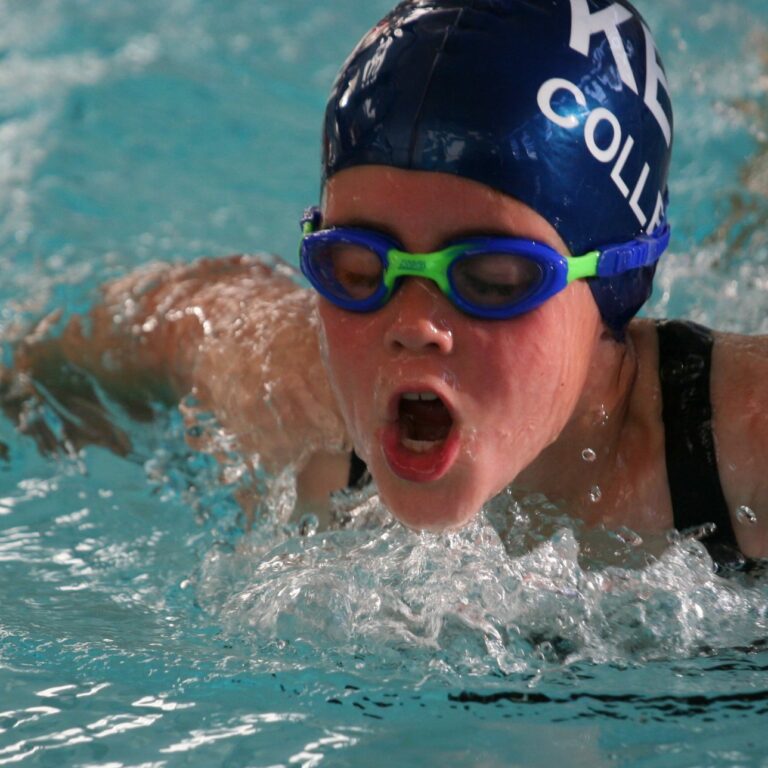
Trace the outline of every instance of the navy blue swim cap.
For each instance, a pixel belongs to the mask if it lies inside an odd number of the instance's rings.
[[[574,255],[583,254],[595,247],[627,241],[642,233],[653,232],[666,215],[666,184],[672,139],[672,113],[666,78],[651,34],[637,11],[625,0],[405,0],[365,36],[346,61],[334,85],[326,111],[323,148],[324,181],[345,168],[362,165],[385,165],[404,169],[445,172],[476,180],[524,202],[552,224]],[[590,279],[590,286],[605,323],[618,335],[650,295],[655,264],[614,277]]]

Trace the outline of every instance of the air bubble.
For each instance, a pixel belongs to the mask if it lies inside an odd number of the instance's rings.
[[[736,517],[739,523],[753,525],[758,522],[757,516],[753,509],[745,505],[740,505],[736,511]]]
[[[592,503],[596,503],[600,501],[602,497],[602,492],[599,486],[595,485],[590,489],[589,494],[589,498]]]
[[[593,449],[589,448],[585,448],[581,453],[582,460],[586,462],[591,463],[595,461],[597,457],[596,453]]]

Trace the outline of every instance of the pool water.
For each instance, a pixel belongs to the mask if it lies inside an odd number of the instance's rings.
[[[114,405],[110,417],[130,435],[132,450],[123,458],[97,446],[45,455],[4,416],[0,424],[0,764],[90,766],[464,765],[469,766],[768,766],[768,581],[759,575],[721,579],[697,541],[681,539],[651,562],[631,531],[585,533],[536,499],[499,498],[468,530],[449,536],[414,535],[395,525],[370,491],[336,500],[338,525],[324,532],[310,519],[283,525],[278,509],[290,502],[291,477],[271,478],[270,507],[252,532],[243,532],[235,491],[212,458],[187,448],[180,415],[160,408],[153,423],[134,424]],[[9,365],[13,340],[54,308],[79,313],[96,301],[99,285],[144,263],[262,249],[295,260],[298,214],[318,194],[320,118],[333,74],[355,41],[389,6],[385,1],[171,0],[10,0],[0,3],[0,360]],[[647,312],[654,316],[685,316],[726,329],[768,334],[768,9],[763,0],[646,0],[640,3],[662,49],[676,105],[676,146],[671,188],[674,235]],[[56,403],[41,402],[36,416],[57,433]]]

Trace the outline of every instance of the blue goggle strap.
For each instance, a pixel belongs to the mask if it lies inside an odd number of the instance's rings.
[[[665,221],[650,235],[641,235],[631,241],[615,245],[601,247],[596,272],[596,277],[612,277],[631,270],[649,266],[657,262],[669,244],[671,232],[669,224]]]

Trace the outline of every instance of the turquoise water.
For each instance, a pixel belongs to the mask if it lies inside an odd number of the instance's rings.
[[[132,451],[122,458],[97,447],[45,456],[4,417],[0,423],[0,764],[90,766],[460,765],[477,766],[767,766],[768,586],[763,579],[720,579],[696,542],[680,542],[646,568],[631,532],[583,534],[532,500],[518,506],[503,498],[476,527],[453,537],[416,536],[393,525],[373,497],[340,500],[350,523],[329,532],[265,522],[245,536],[233,493],[211,458],[186,448],[179,416],[162,410],[153,424],[134,424],[114,405],[111,418],[131,436]],[[264,249],[293,258],[299,211],[317,196],[320,115],[333,74],[353,43],[389,4],[367,0],[264,2],[189,0],[6,0],[0,2],[0,324],[6,363],[13,338],[48,311],[78,312],[95,301],[100,283],[149,261]],[[718,327],[768,333],[768,11],[763,0],[647,0],[642,6],[664,53],[677,108],[677,142],[672,186],[674,238],[649,313],[690,316]],[[56,403],[42,403],[37,416],[57,431]],[[492,525],[500,509],[515,516],[511,533]],[[277,482],[271,502],[276,509],[291,494]],[[550,514],[548,531],[538,529],[534,520]]]

